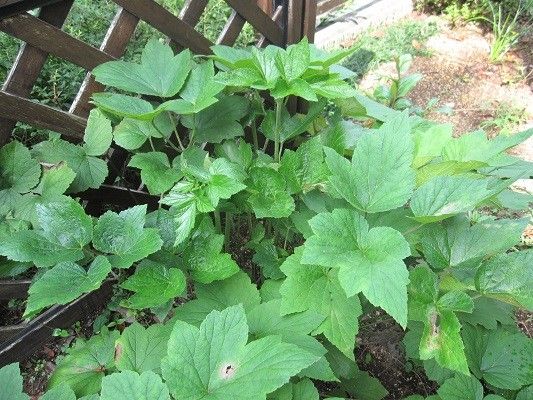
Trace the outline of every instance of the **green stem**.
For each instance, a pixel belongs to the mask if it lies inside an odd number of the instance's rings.
[[[221,217],[220,212],[216,210],[214,212],[215,226],[216,230],[220,233],[222,232]]]
[[[148,140],[149,142],[153,152],[155,152],[155,148],[151,137],[149,135]]]
[[[275,128],[275,133],[274,154],[274,158],[276,162],[280,163],[281,154],[280,149],[281,131],[280,133],[281,118],[283,103],[283,99],[276,99],[276,105]]]
[[[225,219],[224,234],[225,238],[224,243],[225,251],[229,253],[229,247],[230,241],[233,222],[233,217],[231,213],[226,211],[225,215]]]
[[[252,122],[251,127],[253,140],[253,144],[256,151],[256,153],[259,149],[258,138],[257,132],[256,121],[255,118]]]

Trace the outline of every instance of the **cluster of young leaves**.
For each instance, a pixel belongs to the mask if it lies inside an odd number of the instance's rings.
[[[522,162],[504,152],[533,135],[533,130],[490,140],[480,131],[454,139],[451,126],[430,122],[364,97],[343,81],[350,73],[335,65],[349,50],[327,55],[305,41],[286,48],[236,49],[215,45],[211,59],[199,62],[187,50],[175,55],[169,47],[154,40],[147,45],[140,65],[115,60],[94,69],[98,81],[134,95],[107,92],[94,97],[93,125],[104,131],[106,150],[111,140],[134,153],[128,165],[139,170],[141,180],[151,194],[160,196],[161,208],[148,214],[145,205],[91,219],[76,200],[63,196],[37,204],[31,223],[2,237],[0,253],[12,262],[31,263],[42,269],[32,284],[26,310],[27,317],[52,304],[62,304],[98,287],[114,269],[122,289],[132,293],[121,305],[138,310],[168,305],[173,319],[146,329],[135,323],[122,333],[106,332],[73,346],[51,379],[52,390],[74,392],[76,397],[100,393],[99,398],[154,398],[319,399],[319,393],[312,380],[330,382],[331,396],[382,399],[387,392],[378,381],[356,367],[354,352],[362,311],[379,307],[407,331],[404,341],[407,355],[441,386],[437,399],[483,398],[480,380],[489,391],[512,398],[532,385],[532,341],[517,330],[512,314],[517,307],[533,310],[533,251],[517,249],[528,219],[494,218],[479,211],[486,207],[523,211],[532,199],[507,189],[516,179],[533,175],[531,163]],[[252,252],[253,267],[238,265],[229,252],[235,237],[245,229],[250,238],[242,247]],[[5,197],[26,196],[38,182],[17,186],[9,177]],[[289,96],[298,96],[311,102],[305,114],[290,114]],[[188,281],[194,286],[193,298],[173,308],[174,298],[184,296]],[[257,278],[259,290],[246,272]],[[273,103],[260,97],[266,91]],[[135,272],[123,273],[134,265]]]

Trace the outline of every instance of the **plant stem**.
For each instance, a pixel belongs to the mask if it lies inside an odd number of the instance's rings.
[[[254,149],[255,147],[256,153],[259,149],[258,138],[257,133],[256,120],[254,119],[251,125],[252,134]]]
[[[215,210],[214,213],[215,225],[215,229],[216,227],[217,232],[221,233],[222,231],[221,220],[221,216],[219,211]]]
[[[281,131],[280,133],[281,118],[283,103],[283,99],[276,99],[276,105],[275,128],[275,133],[274,154],[274,158],[276,162],[280,163],[281,154],[280,149]]]
[[[225,219],[224,234],[225,238],[224,243],[224,247],[226,252],[229,252],[229,247],[230,241],[233,222],[233,218],[232,213],[226,211],[225,215]]]

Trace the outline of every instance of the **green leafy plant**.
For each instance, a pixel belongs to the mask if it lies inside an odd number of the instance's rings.
[[[409,54],[405,54],[395,59],[396,75],[389,77],[390,82],[390,86],[382,85],[375,88],[373,95],[375,99],[389,107],[399,110],[404,110],[409,108],[413,108],[411,101],[407,98],[408,94],[413,90],[418,82],[422,79],[422,75],[417,73],[406,75],[412,63],[412,56]]]
[[[533,310],[532,283],[533,250],[522,247],[520,238],[530,218],[499,218],[486,210],[511,211],[526,209],[532,198],[512,192],[508,186],[521,177],[531,175],[531,165],[504,152],[532,136],[533,130],[489,140],[483,130],[455,138],[450,125],[435,123],[365,97],[346,82],[354,74],[336,64],[353,50],[324,53],[304,40],[287,48],[239,49],[214,45],[212,57],[192,57],[187,50],[175,55],[169,47],[155,40],[147,45],[138,64],[114,60],[93,70],[96,80],[120,90],[97,94],[83,144],[79,147],[54,137],[29,150],[15,141],[0,150],[2,205],[0,252],[3,264],[21,263],[39,268],[28,293],[25,316],[30,318],[52,304],[64,304],[99,287],[107,279],[113,279],[121,306],[136,315],[164,315],[148,326],[124,318],[125,329],[108,330],[74,343],[53,373],[46,396],[70,398],[99,395],[99,399],[256,399],[383,398],[388,393],[379,381],[357,367],[355,356],[360,319],[378,313],[407,333],[402,341],[411,364],[441,385],[437,395],[443,400],[466,399],[527,398],[532,382],[532,341],[519,331],[512,315],[517,308]],[[128,165],[139,172],[141,182],[151,194],[160,197],[159,207],[152,212],[144,204],[90,218],[77,200],[64,194],[99,185],[107,173],[92,173],[112,141],[133,153]],[[69,181],[58,186],[53,197],[39,197],[44,165],[52,169],[69,168]],[[0,369],[0,386],[8,385],[10,398],[24,398],[16,364]],[[35,198],[29,218],[19,217],[20,198]],[[293,98],[310,102],[297,112]],[[319,381],[327,382],[328,394],[323,393]],[[398,77],[395,106],[402,80]]]
[[[506,13],[500,4],[497,6],[490,1],[488,2],[492,18],[488,21],[491,25],[494,37],[493,38],[489,55],[489,60],[492,62],[500,62],[505,55],[518,41],[521,35],[519,31],[518,21],[522,11],[520,5],[514,14]]]

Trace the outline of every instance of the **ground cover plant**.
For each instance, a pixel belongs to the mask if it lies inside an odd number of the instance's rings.
[[[112,89],[93,96],[94,105],[82,144],[71,144],[54,135],[29,149],[15,140],[0,150],[0,238],[0,276],[14,276],[36,270],[23,316],[30,319],[51,305],[67,303],[113,279],[121,306],[136,316],[156,315],[159,321],[139,319],[120,329],[104,327],[89,340],[77,339],[57,365],[43,399],[140,400],[199,399],[382,399],[387,393],[379,381],[358,368],[354,357],[361,318],[376,313],[405,330],[404,349],[413,365],[441,387],[426,399],[530,399],[533,381],[533,342],[517,328],[513,314],[518,308],[533,310],[533,251],[521,247],[521,236],[530,219],[524,212],[532,198],[509,190],[515,180],[532,174],[532,166],[504,152],[533,135],[533,130],[489,139],[482,130],[455,139],[452,126],[433,122],[364,97],[347,82],[354,74],[337,64],[353,50],[325,53],[304,41],[286,48],[240,49],[214,45],[212,57],[193,57],[187,49],[177,54],[156,39],[146,45],[139,63],[112,61],[93,70],[96,79]],[[101,185],[108,173],[103,157],[113,143],[133,153],[128,165],[139,172],[142,185],[161,200],[156,210],[141,204],[124,210],[109,210],[97,217],[88,216],[75,194]],[[0,369],[0,399],[26,399],[17,364]],[[309,102],[304,112],[294,114],[294,96]],[[241,251],[253,253],[251,262],[241,263]],[[486,209],[499,209],[498,219]]]

